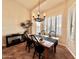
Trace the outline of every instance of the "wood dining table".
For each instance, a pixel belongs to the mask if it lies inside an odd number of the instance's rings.
[[[40,39],[41,37],[38,35],[34,35],[38,41],[43,47],[44,45],[45,52],[44,50],[45,59],[49,59],[49,54],[48,50],[51,48],[55,48],[53,50],[55,55],[56,52],[56,47],[58,44],[58,38],[56,37],[50,37],[43,35],[42,36],[42,40],[43,38],[42,42]]]

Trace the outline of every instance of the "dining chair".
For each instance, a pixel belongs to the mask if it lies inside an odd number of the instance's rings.
[[[34,41],[34,48],[33,59],[34,59],[35,55],[37,54],[39,57],[39,59],[42,57],[43,57],[44,48],[38,41],[35,36],[31,36],[34,38],[32,39],[37,41]]]
[[[30,52],[30,48],[34,47],[31,45],[33,45],[33,41],[28,37],[26,43],[26,50],[28,47],[28,52]]]
[[[45,35],[45,30],[42,30],[41,33],[43,35]]]
[[[49,33],[49,37],[55,36],[53,37],[57,36],[56,35],[54,31],[50,31]]]
[[[28,37],[28,34],[25,35],[27,36],[23,35],[22,37],[26,42],[26,51],[28,48],[28,52],[30,52],[30,48],[31,48],[33,43],[32,39]]]

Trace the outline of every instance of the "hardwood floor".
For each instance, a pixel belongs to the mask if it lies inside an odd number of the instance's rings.
[[[32,59],[33,54],[34,50],[35,49],[31,49],[30,53],[29,54],[25,48],[26,43],[25,45],[25,43],[20,43],[20,44],[6,48],[3,48],[3,52],[2,50],[3,56],[2,55],[3,59]],[[57,51],[55,55],[50,51],[49,52],[49,59],[74,59],[72,55],[70,53],[65,47],[61,46],[58,45],[57,47]],[[36,55],[34,59],[38,59],[38,57]]]

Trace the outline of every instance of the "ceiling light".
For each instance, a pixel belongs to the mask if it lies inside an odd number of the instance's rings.
[[[44,21],[46,15],[45,12],[43,18],[40,17],[40,0],[39,0],[39,4],[37,16],[36,18],[34,14],[33,17],[33,19],[38,22]]]

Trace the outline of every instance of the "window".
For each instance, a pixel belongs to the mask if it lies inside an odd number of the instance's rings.
[[[36,22],[36,34],[40,33],[41,32],[40,29],[41,31],[40,27],[41,23],[40,22]]]
[[[47,18],[48,20],[47,16],[44,21],[44,31],[47,32],[48,31],[47,26],[48,28],[48,23],[46,22],[48,22]]]
[[[55,36],[60,36],[62,32],[61,33],[62,30],[61,29],[62,25],[61,27],[62,23],[62,15],[56,15],[58,16],[54,16],[46,17],[44,21],[42,22],[36,22],[36,34],[40,33],[41,31],[44,30],[44,32],[48,34],[48,33],[52,31],[52,33],[53,31]],[[42,25],[43,27],[43,29],[41,27]]]
[[[61,33],[62,21],[62,15],[58,15],[57,18],[57,28],[56,33],[57,35],[61,35],[62,31]]]
[[[48,17],[48,34],[50,32],[51,28],[51,17]]]
[[[62,19],[62,15],[58,15],[58,16],[46,17],[44,21],[44,28],[45,32],[49,32],[48,33],[52,31],[58,36],[61,35],[61,31]]]

